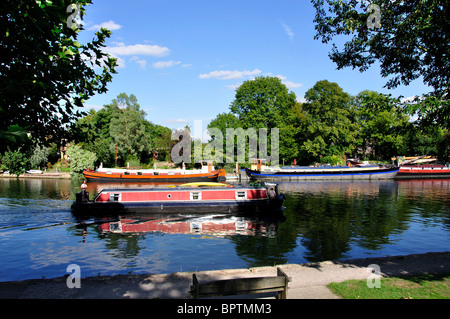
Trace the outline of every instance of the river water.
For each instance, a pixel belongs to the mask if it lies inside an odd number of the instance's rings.
[[[280,190],[287,195],[282,215],[259,218],[248,218],[215,214],[203,216],[180,214],[168,216],[140,215],[81,218],[72,214],[70,207],[79,188],[79,181],[64,180],[0,178],[0,281],[61,277],[73,271],[66,268],[73,263],[80,267],[82,277],[102,275],[158,273],[272,266],[276,264],[297,263],[446,251],[450,251],[450,180],[359,181],[280,183]],[[112,185],[89,183],[88,188],[92,198],[101,188]],[[142,185],[120,185],[130,187],[142,187]]]

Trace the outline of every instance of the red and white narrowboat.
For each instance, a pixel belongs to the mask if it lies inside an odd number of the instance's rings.
[[[237,186],[218,183],[191,183],[173,187],[104,189],[98,193],[94,200],[90,201],[87,193],[80,192],[72,206],[74,212],[83,214],[108,213],[146,212],[151,213],[237,213],[246,212],[255,213],[280,209],[285,198],[284,194],[278,194],[278,184],[260,184],[253,186]]]

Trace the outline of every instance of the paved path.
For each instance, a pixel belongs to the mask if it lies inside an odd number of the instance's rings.
[[[124,275],[81,278],[81,288],[67,289],[66,278],[31,280],[16,282],[0,282],[0,298],[51,299],[132,299],[158,298],[165,299],[184,299],[189,297],[187,293],[192,282],[192,272],[185,272],[161,275]],[[332,294],[326,285],[332,282],[339,282],[351,279],[366,279],[371,275],[367,267],[374,264],[378,266],[382,276],[388,276],[450,273],[450,252],[413,255],[328,262],[299,264],[288,264],[279,266],[293,279],[289,284],[288,299],[338,299],[338,297]],[[276,267],[258,267],[255,268],[195,272],[200,282],[211,280],[227,279],[245,277],[276,276]]]

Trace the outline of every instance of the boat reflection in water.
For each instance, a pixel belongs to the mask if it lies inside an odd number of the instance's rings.
[[[270,217],[258,216],[240,216],[225,214],[195,215],[183,215],[179,215],[141,216],[140,215],[121,217],[113,221],[109,220],[105,222],[100,222],[99,228],[102,233],[111,233],[130,234],[153,233],[158,232],[166,234],[200,234],[221,237],[237,235],[274,237],[277,233],[278,223],[284,221],[282,214]]]

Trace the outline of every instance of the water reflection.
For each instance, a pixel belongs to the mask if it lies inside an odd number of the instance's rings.
[[[74,189],[78,185],[78,181],[73,181],[69,179],[49,179],[27,178],[8,178],[2,177],[0,180],[0,197],[5,198],[15,198],[38,199],[56,199],[65,200],[74,199]]]
[[[128,216],[124,216],[115,221],[99,222],[99,228],[102,233],[129,234],[148,233],[158,232],[168,234],[186,234],[205,235],[221,237],[237,235],[252,236],[266,236],[273,237],[277,234],[278,223],[282,221],[282,217],[271,218],[225,215],[216,215],[215,214],[198,216],[194,215],[189,216],[177,215],[142,216],[138,215]]]
[[[14,280],[26,278],[54,277],[63,275],[68,264],[76,263],[83,267],[84,275],[112,274],[135,272],[169,273],[175,271],[187,271],[264,266],[278,264],[418,253],[449,250],[450,245],[450,180],[353,181],[313,181],[280,183],[280,190],[287,196],[282,213],[274,216],[190,215],[181,213],[172,215],[157,215],[73,216],[70,211],[73,195],[81,184],[79,180],[0,179],[0,228],[1,280]],[[111,184],[90,182],[87,187],[92,197],[104,187],[158,187],[175,184]]]
[[[449,215],[449,206],[450,180],[435,180],[431,181],[375,181],[331,182],[280,183],[280,188],[287,196],[285,213],[287,220],[285,224],[290,230],[280,230],[286,237],[291,236],[291,242],[297,238],[302,246],[306,248],[304,258],[309,261],[331,260],[355,257],[355,250],[362,250],[369,253],[383,250],[390,245],[399,245],[401,235],[411,231],[412,224],[420,220],[421,225],[432,227],[444,224],[448,227]],[[417,247],[409,247],[418,250],[422,249],[420,241]],[[430,243],[426,237],[422,237],[421,241]],[[421,236],[427,234],[422,231]],[[425,208],[421,212],[420,207]]]

